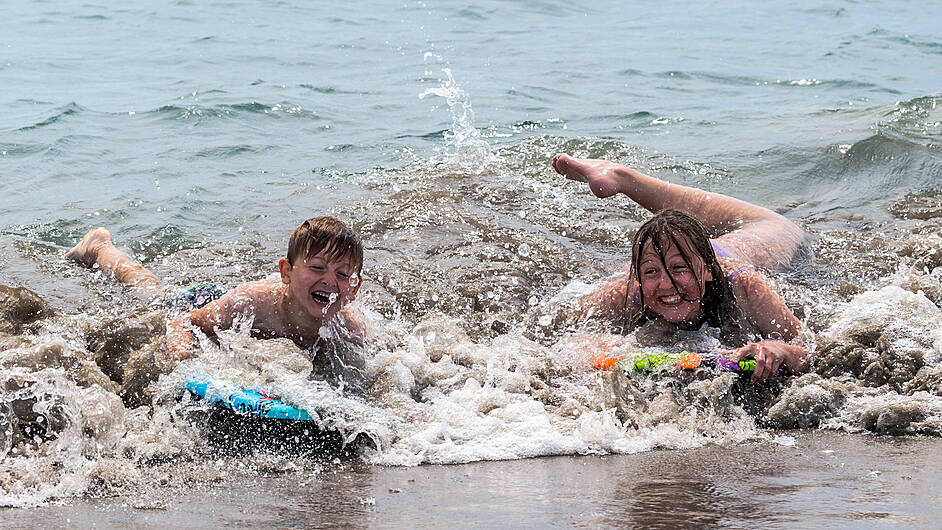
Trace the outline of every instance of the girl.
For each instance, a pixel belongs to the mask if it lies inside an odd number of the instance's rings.
[[[633,327],[650,320],[662,320],[682,329],[698,329],[705,323],[724,331],[724,339],[741,345],[724,353],[733,361],[752,357],[757,362],[752,381],[759,382],[768,379],[782,367],[794,373],[806,371],[809,366],[809,353],[801,346],[787,343],[799,335],[803,326],[756,267],[785,268],[799,251],[805,234],[797,225],[770,210],[726,196],[665,182],[622,165],[603,160],[571,158],[564,153],[553,158],[554,170],[572,180],[586,182],[597,197],[606,198],[622,192],[650,212],[660,212],[640,227],[632,242],[632,258],[628,273],[609,282],[581,300],[582,307],[591,315],[615,319],[621,317]],[[744,339],[751,332],[761,340]]]

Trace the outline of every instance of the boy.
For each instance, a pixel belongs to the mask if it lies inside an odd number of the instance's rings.
[[[361,285],[360,275],[363,261],[363,246],[356,232],[341,220],[328,216],[307,219],[295,229],[289,241],[287,256],[278,260],[280,278],[262,280],[244,283],[225,293],[202,284],[203,295],[208,290],[211,298],[217,298],[172,320],[167,327],[168,356],[175,360],[183,360],[194,356],[194,337],[191,326],[199,329],[209,337],[214,337],[217,329],[229,329],[237,322],[251,317],[253,336],[260,338],[289,338],[304,350],[313,347],[319,338],[319,331],[324,322],[341,312],[344,306],[354,299]],[[105,228],[99,227],[88,232],[79,244],[66,253],[65,258],[90,266],[96,264],[103,270],[112,272],[118,281],[129,286],[142,298],[155,297],[164,291],[157,277],[114,246],[110,234]],[[362,331],[346,310],[343,321],[351,335],[362,336]]]

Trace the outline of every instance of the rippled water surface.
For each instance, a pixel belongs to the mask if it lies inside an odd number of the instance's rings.
[[[933,527],[941,514],[942,483],[936,470],[927,468],[922,460],[941,450],[939,438],[873,438],[824,433],[798,433],[783,445],[755,445],[602,457],[562,457],[506,462],[486,462],[456,466],[372,467],[352,464],[339,468],[268,470],[249,476],[237,476],[183,496],[96,500],[9,513],[8,524],[27,523],[34,526],[93,525],[152,527],[239,525],[243,526],[396,527],[437,526],[443,521],[461,527],[552,526],[675,528],[679,526],[747,528],[760,524],[775,528],[802,526],[837,528]]]
[[[465,511],[431,511],[467,525],[481,514],[532,501],[545,485],[562,521],[656,526],[655,509],[638,500],[625,515],[623,492],[652,485],[652,504],[662,500],[664,475],[679,484],[678,497],[720,496],[724,502],[691,505],[686,516],[707,524],[755,522],[923,526],[937,517],[940,473],[922,464],[937,452],[942,428],[942,124],[940,6],[918,2],[664,3],[477,2],[473,5],[414,2],[308,6],[285,2],[176,2],[168,5],[16,2],[6,6],[0,61],[0,279],[2,300],[0,418],[14,416],[27,430],[0,422],[0,504],[19,507],[79,502],[78,524],[125,524],[144,512],[157,526],[193,515],[210,523],[296,524],[328,505],[307,504],[299,487],[330,488],[358,525],[409,524],[422,519],[387,510],[396,505],[413,514],[420,476],[435,475],[430,490],[464,480],[490,492],[478,474],[508,475],[518,487],[505,502],[485,495]],[[557,151],[616,160],[665,179],[739,197],[779,211],[809,231],[815,259],[801,269],[770,274],[794,312],[806,322],[817,357],[813,373],[754,387],[728,374],[657,374],[627,383],[590,369],[572,301],[626,264],[630,235],[647,214],[624,197],[601,201],[553,172],[548,162]],[[372,386],[357,393],[307,381],[320,367],[294,345],[231,333],[194,363],[184,363],[151,384],[166,314],[138,302],[103,274],[66,263],[61,254],[93,226],[108,226],[117,243],[172,287],[209,279],[228,286],[272,275],[292,227],[307,217],[330,213],[350,221],[366,242],[365,286],[356,305],[371,329],[365,367]],[[340,464],[265,453],[238,458],[217,454],[189,403],[178,399],[181,381],[194,371],[210,371],[282,394],[297,404],[328,409],[331,429],[368,434],[374,447]],[[283,489],[300,504],[295,519],[239,518],[237,505],[254,502],[229,491],[258,483],[267,496]],[[745,492],[811,515],[806,519],[733,508],[735,495],[715,484],[743,480]],[[168,493],[179,488],[225,499],[219,514],[173,501]],[[616,482],[598,501],[566,503],[562,497],[595,488],[598,473]],[[856,501],[883,491],[900,491],[898,506]],[[842,474],[823,445],[833,445],[854,474]],[[527,457],[562,456],[532,463],[546,479],[534,485]],[[840,504],[814,493],[834,481]],[[882,460],[873,453],[899,449],[903,457]],[[676,461],[688,457],[705,465],[685,467]],[[796,436],[793,428],[828,430]],[[259,500],[250,513],[268,513]],[[830,471],[808,471],[822,461]]]

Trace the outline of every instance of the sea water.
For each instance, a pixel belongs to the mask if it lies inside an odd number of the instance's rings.
[[[263,470],[307,474],[312,464],[263,457],[245,464],[214,455],[175,397],[187,370],[209,370],[283,394],[300,405],[335,404],[334,426],[372,434],[375,448],[357,457],[369,465],[446,464],[555,455],[614,454],[752,443],[780,448],[794,427],[938,437],[942,431],[940,180],[942,176],[939,5],[911,2],[747,4],[738,2],[658,3],[477,2],[473,5],[418,2],[329,5],[182,1],[167,5],[14,2],[6,6],[0,65],[0,284],[31,289],[4,294],[14,307],[36,303],[49,309],[33,322],[6,313],[2,355],[5,399],[52,423],[30,437],[10,437],[0,473],[4,505],[23,506],[92,496],[135,495],[165,503],[166,491]],[[667,180],[731,195],[777,210],[812,234],[815,259],[807,267],[770,276],[814,335],[815,373],[783,381],[754,396],[764,412],[750,415],[730,397],[742,383],[729,374],[694,382],[655,377],[614,393],[612,377],[590,369],[573,300],[625,266],[631,233],[648,214],[624,197],[602,201],[554,173],[548,162],[558,152],[616,160]],[[196,363],[182,365],[150,386],[147,403],[121,401],[118,385],[99,369],[107,330],[118,330],[119,357],[135,370],[154,358],[164,314],[139,303],[105,274],[66,263],[60,256],[90,228],[106,225],[117,243],[172,287],[209,279],[227,286],[270,276],[296,223],[323,213],[345,218],[361,233],[366,247],[363,290],[355,306],[371,329],[365,367],[373,386],[358,397],[305,383],[314,366],[294,345],[228,334]]]

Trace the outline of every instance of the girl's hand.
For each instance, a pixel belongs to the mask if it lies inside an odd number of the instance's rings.
[[[742,347],[722,352],[726,357],[737,362],[741,360],[750,358],[755,360],[755,370],[751,378],[752,382],[761,382],[767,380],[778,372],[779,368],[783,367],[791,373],[798,373],[807,371],[809,363],[808,352],[803,348],[775,340],[762,340]]]

